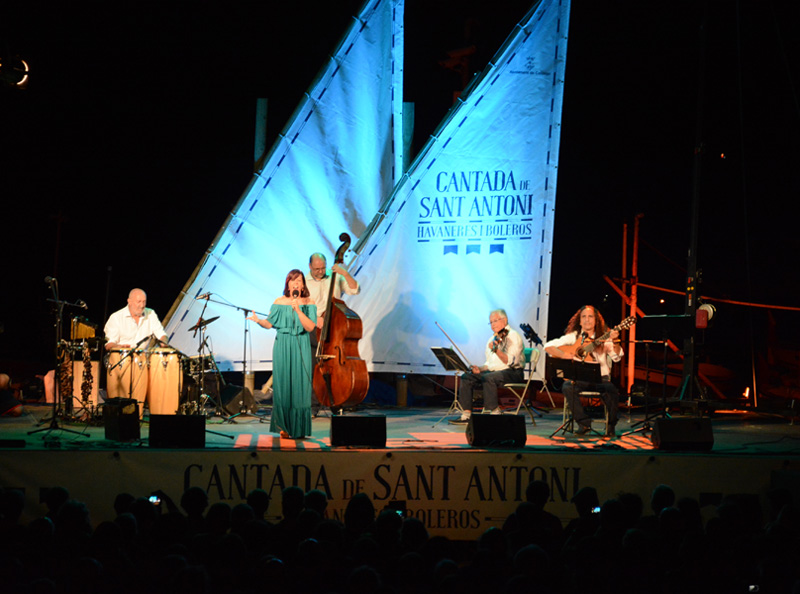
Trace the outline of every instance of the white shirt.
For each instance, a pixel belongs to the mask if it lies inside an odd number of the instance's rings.
[[[593,363],[599,363],[601,371],[601,375],[610,375],[612,362],[617,362],[623,357],[623,352],[621,348],[618,354],[612,349],[610,353],[605,353],[604,346],[600,345],[593,350],[587,358],[586,362]],[[578,341],[578,332],[576,331],[549,341],[544,346],[545,349],[549,347],[572,346]],[[609,339],[605,344],[611,343],[613,346],[613,341]],[[590,336],[587,341],[591,340]]]
[[[493,336],[487,343],[485,351],[486,355],[485,367],[490,371],[497,371],[509,368],[520,368],[524,366],[524,344],[522,338],[519,333],[513,330],[508,325],[504,328],[509,332],[498,346],[497,351],[502,351],[508,356],[508,363],[504,363],[497,354],[497,352],[492,352]]]
[[[311,298],[316,305],[318,316],[322,316],[326,310],[328,296],[330,289],[331,275],[328,272],[323,279],[319,280],[314,279],[309,273],[305,275],[306,284]],[[360,293],[360,285],[356,280],[356,286],[353,290],[349,285],[346,278],[342,275],[337,275],[337,282],[334,288],[334,298],[340,299],[342,292],[352,296]]]
[[[167,335],[156,313],[151,308],[145,308],[141,319],[137,323],[127,306],[115,312],[110,316],[104,328],[107,343],[126,344],[133,347],[143,339],[152,336],[159,338]]]

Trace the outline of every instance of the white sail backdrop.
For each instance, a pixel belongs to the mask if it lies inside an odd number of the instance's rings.
[[[171,345],[190,355],[199,351],[198,337],[189,330],[202,316],[205,320],[219,316],[207,329],[209,345],[221,371],[241,370],[246,346],[248,371],[271,369],[273,334],[245,321],[244,307],[265,313],[282,291],[286,274],[295,267],[307,271],[310,252],[336,253],[341,232],[348,232],[354,240],[361,235],[402,174],[403,17],[404,0],[368,0],[357,15],[330,60],[324,66],[271,151],[262,169],[258,172],[198,266],[167,317],[166,328]],[[210,292],[209,300],[195,299]]]
[[[364,335],[358,349],[372,371],[440,373],[444,372],[429,348],[449,345],[437,322],[475,365],[484,362],[484,346],[491,334],[488,324],[490,310],[504,307],[515,330],[524,321],[543,337],[546,331],[561,119],[570,0],[543,0],[526,15],[485,70],[475,79],[412,165],[354,250],[358,253],[350,267],[362,285],[362,292],[347,302],[363,319]]]

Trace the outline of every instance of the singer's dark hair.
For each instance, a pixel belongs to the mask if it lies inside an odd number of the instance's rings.
[[[605,321],[601,313],[594,306],[588,305],[583,305],[570,319],[564,334],[575,332],[581,333],[580,317],[583,311],[590,308],[594,313],[595,317],[595,322],[594,335],[597,337],[605,333],[608,329]]]
[[[305,278],[303,272],[298,269],[292,269],[287,275],[285,282],[284,292],[283,293],[285,297],[290,297],[289,282],[294,280],[300,276],[303,280],[303,288],[300,295],[302,297],[309,297],[310,293],[306,285]]]

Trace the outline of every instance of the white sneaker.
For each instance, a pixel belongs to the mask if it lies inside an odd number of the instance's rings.
[[[503,414],[501,408],[499,407],[496,408],[491,410],[489,414],[492,415],[501,415]]]
[[[455,419],[451,419],[449,422],[452,424],[467,424],[469,421],[471,414],[470,412],[463,412],[461,416],[459,418]]]

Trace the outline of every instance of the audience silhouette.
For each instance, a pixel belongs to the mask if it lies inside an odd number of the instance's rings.
[[[209,503],[207,492],[195,486],[184,491],[177,507],[166,493],[157,491],[145,498],[122,492],[113,501],[114,518],[102,520],[93,528],[88,508],[62,488],[50,489],[43,497],[47,512],[25,525],[20,523],[23,499],[18,491],[0,488],[0,548],[6,593],[93,593],[246,594],[269,591],[334,594],[465,594],[493,592],[516,594],[636,593],[654,591],[670,594],[758,592],[800,593],[799,530],[792,493],[784,488],[770,491],[763,511],[758,497],[732,494],[722,498],[707,521],[697,499],[677,496],[668,485],[658,485],[653,490],[647,517],[640,496],[625,492],[601,503],[594,487],[583,487],[571,498],[578,515],[563,528],[560,520],[545,509],[551,498],[548,484],[533,480],[526,490],[526,497],[500,526],[488,528],[473,542],[452,541],[442,536],[430,536],[423,521],[389,505],[376,514],[374,502],[364,492],[352,496],[340,520],[330,516],[325,492],[290,486],[281,491],[281,518],[267,518],[270,496],[261,489],[252,490],[241,504]]]

